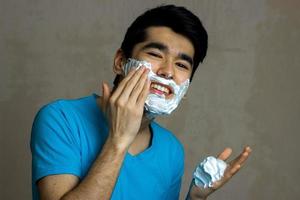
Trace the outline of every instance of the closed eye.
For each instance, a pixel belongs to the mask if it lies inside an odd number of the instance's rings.
[[[181,63],[176,63],[177,66],[181,68],[188,69],[189,69],[189,67]]]
[[[152,52],[147,52],[147,54],[153,56],[153,57],[162,58],[162,56],[160,54]]]

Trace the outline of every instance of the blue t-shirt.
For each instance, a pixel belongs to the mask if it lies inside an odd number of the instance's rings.
[[[35,117],[32,129],[31,141],[32,161],[32,187],[34,200],[38,200],[38,194],[36,182],[43,177],[56,174],[72,174],[77,176],[81,181],[87,174],[89,169],[101,150],[106,140],[109,131],[107,125],[106,120],[96,101],[97,95],[93,95],[73,100],[57,100],[41,108]],[[151,122],[150,127],[152,131],[152,139],[150,147],[135,156],[127,153],[123,162],[111,199],[116,200],[124,199],[129,200],[141,199],[146,200],[157,200],[164,199],[171,200],[178,199],[181,185],[181,180],[184,170],[184,153],[182,145],[173,134],[159,125],[155,122]]]

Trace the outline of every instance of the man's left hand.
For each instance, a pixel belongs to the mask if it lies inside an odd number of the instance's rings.
[[[189,199],[194,200],[201,200],[205,199],[212,193],[217,190],[221,187],[228,181],[239,171],[246,161],[251,153],[252,149],[248,146],[244,148],[244,149],[236,158],[231,161],[227,163],[227,167],[224,173],[224,176],[218,181],[214,182],[212,187],[205,188],[201,187],[201,188],[192,183],[192,187],[190,188],[189,195]],[[232,152],[232,148],[226,148],[219,154],[218,158],[226,162],[226,161],[230,156]]]

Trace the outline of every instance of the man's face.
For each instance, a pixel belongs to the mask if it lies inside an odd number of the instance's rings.
[[[181,35],[176,33],[169,28],[165,27],[150,27],[146,29],[146,39],[142,42],[135,45],[132,52],[132,58],[139,60],[144,60],[150,62],[152,65],[152,71],[163,78],[170,79],[174,80],[177,85],[181,84],[190,78],[192,71],[194,51],[194,48],[191,42],[185,37]],[[166,99],[172,98],[172,88],[165,85],[152,82],[150,92],[159,94],[164,93]]]

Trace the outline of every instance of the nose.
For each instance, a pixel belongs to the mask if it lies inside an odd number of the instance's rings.
[[[157,75],[166,79],[173,79],[174,77],[174,69],[171,62],[166,62],[168,61],[161,63],[157,71]]]

